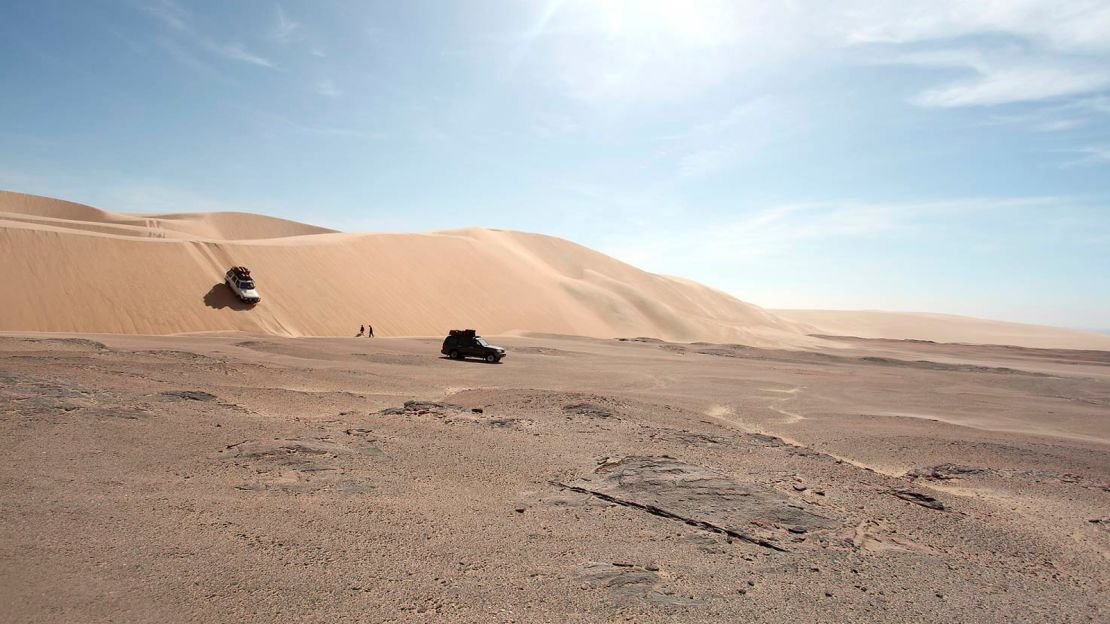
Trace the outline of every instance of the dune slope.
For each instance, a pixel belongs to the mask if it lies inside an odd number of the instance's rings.
[[[869,338],[930,340],[934,342],[1008,345],[1035,348],[1054,348],[1110,350],[1110,336],[1101,334],[1054,327],[989,320],[946,314],[914,313],[865,310],[858,311],[836,310],[774,310],[776,315],[812,326],[813,330],[823,334]]]
[[[293,336],[353,335],[361,323],[372,323],[378,335],[440,335],[452,327],[474,327],[490,335],[525,330],[596,336],[652,336],[668,340],[740,342],[758,345],[799,346],[814,343],[802,326],[708,287],[643,271],[576,244],[548,236],[505,231],[472,229],[420,234],[346,234],[271,218],[243,214],[123,215],[65,201],[13,193],[0,193],[0,277],[10,304],[0,308],[0,330],[154,334],[238,330]],[[264,300],[252,309],[239,304],[221,282],[225,269],[234,264],[250,266]]]

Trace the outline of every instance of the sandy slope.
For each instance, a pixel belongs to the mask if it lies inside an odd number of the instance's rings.
[[[352,335],[362,323],[372,323],[378,335],[440,335],[452,327],[475,327],[488,334],[527,330],[605,337],[642,335],[682,341],[704,340],[799,346],[814,343],[803,327],[705,286],[648,273],[576,244],[549,236],[503,231],[472,229],[422,234],[343,234],[272,218],[243,214],[121,215],[69,202],[12,193],[0,193],[0,277],[11,303],[0,309],[0,330],[159,334],[206,331],[241,330],[293,336]],[[233,263],[252,267],[264,301],[251,310],[237,303],[222,284],[222,273]]]
[[[773,310],[776,315],[811,326],[823,334],[872,338],[930,340],[938,342],[1011,345],[1035,348],[1110,349],[1110,336],[1101,334],[1053,327],[981,319],[954,315],[876,311],[808,310]]]

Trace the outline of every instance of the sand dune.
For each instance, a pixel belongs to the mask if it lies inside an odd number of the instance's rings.
[[[804,347],[819,343],[814,334],[1065,348],[1110,349],[1110,336],[1055,328],[932,314],[785,310],[772,312],[692,281],[648,273],[572,242],[538,234],[476,228],[417,234],[344,233],[272,217],[237,213],[123,214],[58,199],[0,191],[0,278],[8,304],[0,308],[0,331],[163,334],[236,330],[291,336],[351,336],[362,323],[372,323],[378,335],[440,335],[452,327],[475,327],[488,334],[534,331],[599,337],[648,336],[674,341],[735,342],[759,346]],[[241,305],[222,284],[223,271],[237,263],[253,269],[264,301],[253,309]]]
[[[247,240],[298,236],[334,232],[328,229],[272,217],[244,213],[224,212],[163,214],[158,215],[114,213],[74,202],[33,195],[0,191],[0,224],[7,226],[22,224],[50,229],[66,229],[89,233],[102,233],[143,238],[197,238],[217,240]]]
[[[1110,350],[1110,335],[1045,326],[981,319],[955,315],[875,311],[807,310],[773,310],[776,315],[808,325],[823,334],[872,338],[929,340],[937,342],[1010,345],[1037,348],[1057,348]]]
[[[802,326],[710,288],[682,280],[651,274],[576,244],[548,236],[496,230],[471,229],[420,234],[345,234],[272,218],[243,214],[128,215],[112,213],[75,203],[15,193],[0,193],[0,277],[11,303],[0,309],[0,330],[154,334],[238,330],[293,336],[351,336],[361,323],[372,323],[378,335],[440,335],[452,327],[475,327],[488,334],[539,331],[605,337],[642,335],[681,341],[741,342],[758,345],[799,346],[815,343]],[[238,303],[221,283],[224,270],[235,263],[252,267],[264,301],[250,310]]]

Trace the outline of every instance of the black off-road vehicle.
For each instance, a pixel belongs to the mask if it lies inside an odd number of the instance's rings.
[[[479,357],[490,363],[499,362],[506,354],[505,349],[497,346],[490,345],[480,336],[476,335],[476,331],[472,329],[464,330],[451,330],[442,345],[441,352],[453,359],[463,359],[467,357]]]

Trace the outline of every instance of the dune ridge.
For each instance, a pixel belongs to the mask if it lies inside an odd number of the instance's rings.
[[[416,234],[343,233],[263,216],[233,213],[137,215],[114,213],[76,203],[4,191],[0,196],[0,277],[14,303],[0,308],[0,330],[154,335],[235,330],[290,336],[352,336],[361,323],[372,323],[378,335],[439,335],[454,327],[475,327],[488,334],[535,331],[602,337],[651,336],[667,340],[732,342],[776,346],[803,346],[816,343],[805,327],[713,289],[687,281],[651,274],[569,241],[538,234],[475,228]],[[221,282],[227,266],[245,264],[253,270],[264,301],[250,310],[234,299]]]
[[[812,327],[812,331],[824,334],[866,338],[927,340],[937,342],[952,343],[1009,345],[1036,348],[1050,348],[1110,350],[1110,336],[1097,333],[1054,327],[975,318],[948,314],[898,312],[871,310],[782,310],[772,310],[777,315]]]

